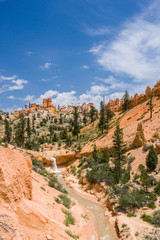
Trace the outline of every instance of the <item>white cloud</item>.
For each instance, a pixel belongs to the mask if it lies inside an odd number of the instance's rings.
[[[31,51],[27,51],[26,53],[25,51],[25,55],[30,56],[34,53]]]
[[[6,76],[2,76],[1,74],[0,78],[0,82],[2,83],[5,82],[5,84],[1,85],[0,88],[0,93],[6,92],[8,91],[19,90],[24,89],[24,85],[28,83],[28,81],[23,79],[19,79],[17,75],[14,75],[10,77]]]
[[[106,94],[107,94],[109,89],[109,88],[103,85],[94,85],[92,86],[91,86],[90,90],[86,93],[93,95],[99,94],[97,95]]]
[[[19,98],[19,100],[26,101],[30,101],[34,99],[36,97],[33,95],[28,95],[24,98]]]
[[[43,99],[52,98],[52,97],[57,95],[59,92],[57,91],[50,90],[41,95],[40,96],[37,100],[35,100],[36,103],[41,104],[43,100]]]
[[[0,78],[0,82],[4,81],[5,80],[9,80],[7,81],[14,80],[17,78],[17,75],[14,75],[10,77],[5,76],[1,75]]]
[[[15,99],[15,97],[13,96],[9,96],[8,99]]]
[[[88,65],[84,65],[80,68],[85,69],[89,69],[89,66]]]
[[[95,80],[97,80],[107,84],[113,84],[117,83],[118,80],[112,76],[110,76],[106,78],[95,77]]]
[[[23,79],[18,79],[10,81],[15,84],[13,85],[8,87],[8,91],[19,90],[24,89],[24,85],[28,83],[28,81]]]
[[[39,81],[45,82],[53,80],[58,78],[58,76],[52,76],[54,77],[47,78],[43,78]]]
[[[90,36],[92,37],[105,35],[110,33],[110,32],[109,28],[108,28],[104,26],[105,27],[96,28],[98,29],[94,28],[85,28],[85,33]]]
[[[63,106],[63,105],[67,106],[68,105],[73,105],[71,104],[76,105],[78,103],[77,98],[75,94],[76,94],[76,91],[72,91],[70,92],[66,92],[58,93],[56,97],[56,98],[53,99],[53,104],[57,106],[58,105]]]
[[[44,70],[44,69],[48,69],[54,64],[50,62],[46,62],[45,64],[40,66],[40,68]]]
[[[104,70],[112,72],[114,74],[118,74],[125,77],[129,78],[134,82],[141,82],[146,84],[150,83],[153,85],[160,77],[160,69],[159,65],[160,61],[160,20],[159,16],[154,17],[151,21],[150,16],[151,12],[148,7],[146,12],[132,19],[124,24],[122,29],[115,38],[112,42],[104,44],[95,45],[89,52],[96,56],[98,64],[104,68]],[[154,12],[154,11],[158,11],[152,5],[152,17]],[[157,9],[160,9],[159,5]]]

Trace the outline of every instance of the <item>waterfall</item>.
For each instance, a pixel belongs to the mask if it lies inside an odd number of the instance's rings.
[[[59,172],[57,168],[56,159],[57,158],[51,157],[52,166],[53,168],[52,167],[52,172],[56,173]]]

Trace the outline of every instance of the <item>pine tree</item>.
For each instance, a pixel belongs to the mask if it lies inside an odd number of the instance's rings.
[[[12,134],[12,128],[10,127],[10,123],[6,118],[4,122],[5,124],[5,138],[7,142],[10,142]]]
[[[73,122],[72,123],[73,127],[72,132],[73,136],[77,136],[77,141],[78,139],[78,135],[80,131],[79,121],[79,117],[78,108],[76,107],[75,106],[74,111],[72,114],[73,114]]]
[[[114,161],[115,169],[116,179],[117,183],[118,183],[121,177],[122,173],[122,166],[125,161],[125,155],[124,155],[126,150],[126,146],[123,141],[123,131],[120,127],[118,124],[114,132],[113,139],[113,144],[114,150],[113,148],[114,152],[113,150],[114,156]]]
[[[51,124],[49,127],[50,136],[51,138],[54,132],[53,127]]]
[[[103,134],[105,123],[106,122],[105,115],[105,108],[104,103],[102,100],[100,103],[100,116],[99,123],[99,127],[101,130],[102,134]]]
[[[63,123],[62,114],[61,112],[60,115],[59,124],[62,124]]]
[[[89,114],[91,122],[92,124],[94,122],[95,118],[96,110],[94,106],[92,104],[91,107]]]
[[[151,171],[155,170],[156,167],[158,162],[158,158],[157,154],[154,149],[153,145],[152,145],[149,150],[149,152],[146,159],[146,165],[148,170]]]
[[[123,99],[123,110],[126,111],[129,109],[129,95],[128,91],[125,91],[125,93],[122,99]]]
[[[107,133],[109,129],[109,123],[110,121],[113,117],[115,115],[113,111],[110,109],[106,107],[105,109],[106,113],[106,123]]]
[[[98,154],[97,148],[95,143],[94,145],[93,154],[93,159],[96,160],[97,160]]]
[[[151,184],[151,180],[150,180],[148,175],[145,169],[144,165],[140,164],[138,168],[138,169],[141,173],[140,178],[141,182],[144,187],[146,192],[148,192],[148,186],[149,188]]]
[[[32,118],[32,132],[35,133],[36,132],[35,129],[35,118],[36,120],[35,116],[35,114]]]
[[[148,103],[150,112],[150,120],[152,118],[153,106],[152,100],[153,96],[151,93],[150,100]]]
[[[23,114],[22,113],[19,117],[20,119],[16,127],[16,134],[15,132],[16,141],[17,145],[22,147],[24,145],[25,133],[25,119]]]
[[[30,142],[31,132],[30,119],[28,116],[27,121],[27,125],[26,129],[29,142]]]
[[[86,126],[87,120],[85,113],[83,115],[83,120],[84,126]]]

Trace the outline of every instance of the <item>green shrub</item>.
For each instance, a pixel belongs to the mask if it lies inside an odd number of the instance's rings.
[[[61,202],[61,200],[60,199],[55,197],[56,198],[54,198],[57,203],[60,204]]]
[[[62,209],[62,212],[66,215],[66,219],[64,220],[64,224],[67,226],[71,225],[70,224],[74,225],[75,223],[75,219],[72,215],[71,212],[68,211],[64,209]]]
[[[151,216],[144,213],[141,217],[143,220],[144,221],[149,222],[149,224],[152,220],[152,217]]]
[[[46,191],[44,187],[43,186],[39,188],[43,189],[42,190]]]
[[[68,198],[65,194],[61,194],[57,196],[61,199],[64,206],[69,209],[71,206],[71,202],[70,198]]]
[[[129,213],[128,212],[127,217],[133,217],[135,215],[133,213]]]
[[[160,227],[160,210],[156,211],[153,213],[152,222],[151,220],[152,224],[153,224],[157,226],[158,227]]]
[[[154,203],[150,203],[152,204],[148,204],[147,207],[153,209],[157,208],[156,207]]]
[[[66,233],[71,237],[76,240],[79,239],[79,235],[77,235],[73,234],[70,230],[65,230]]]
[[[75,165],[70,167],[71,173],[75,175],[76,173],[76,166]]]

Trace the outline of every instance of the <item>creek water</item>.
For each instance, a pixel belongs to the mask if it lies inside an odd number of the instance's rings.
[[[102,206],[99,204],[97,204],[81,196],[73,189],[68,186],[65,181],[62,174],[60,172],[57,176],[59,181],[67,190],[70,196],[75,199],[81,204],[91,211],[94,215],[96,220],[98,235],[99,235],[99,239],[95,239],[97,238],[94,236],[92,236],[91,240],[115,240],[117,239],[109,223],[106,219],[105,213],[106,209]]]

